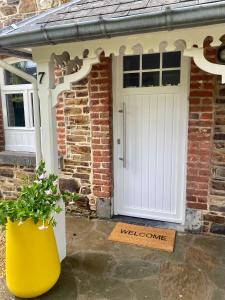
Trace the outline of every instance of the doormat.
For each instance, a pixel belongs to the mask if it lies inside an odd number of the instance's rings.
[[[110,235],[109,234],[108,240],[126,243],[133,244],[140,246],[157,249],[164,250],[169,252],[173,252],[174,248],[176,234],[176,230],[158,228],[148,227],[123,223],[117,223]]]

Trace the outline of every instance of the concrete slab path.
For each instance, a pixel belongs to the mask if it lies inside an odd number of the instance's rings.
[[[225,237],[219,237],[178,233],[174,253],[169,253],[157,250],[148,249],[126,244],[121,244],[106,240],[115,225],[114,221],[90,220],[80,217],[67,217],[67,238],[68,256],[62,264],[62,273],[59,281],[51,291],[35,300],[225,300]],[[8,293],[3,280],[0,281],[0,300],[11,300],[18,299]]]

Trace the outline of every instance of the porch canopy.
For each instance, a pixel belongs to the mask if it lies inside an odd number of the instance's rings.
[[[127,0],[75,0],[67,4],[37,16],[32,17],[3,29],[0,33],[0,54],[31,58],[37,63],[38,75],[37,81],[42,124],[42,148],[42,152],[48,171],[57,173],[58,168],[57,151],[55,107],[57,103],[57,96],[64,90],[69,90],[71,82],[79,81],[90,72],[92,65],[99,63],[99,56],[104,50],[105,56],[122,54],[145,53],[168,51],[178,49],[182,51],[185,56],[193,57],[194,61],[202,70],[222,76],[222,80],[225,84],[225,65],[217,64],[208,61],[204,56],[204,42],[207,37],[212,38],[211,47],[217,47],[222,45],[222,38],[225,33],[225,1],[211,0],[145,0],[141,1]],[[59,218],[56,234],[57,241],[61,258],[65,257],[65,242],[64,213]],[[64,76],[62,83],[55,85],[54,65],[62,67]],[[0,64],[3,68],[7,65]]]

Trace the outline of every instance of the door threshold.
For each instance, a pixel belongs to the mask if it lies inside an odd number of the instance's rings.
[[[173,229],[178,231],[179,232],[184,232],[185,230],[185,229],[184,225],[176,223],[171,222],[154,220],[141,218],[128,216],[120,215],[115,215],[113,216],[112,217],[112,221],[125,223],[143,226],[152,227],[164,228],[169,229]]]

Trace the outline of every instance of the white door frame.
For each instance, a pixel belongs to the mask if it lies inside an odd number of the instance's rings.
[[[121,101],[123,76],[122,69],[122,55],[118,56],[113,55],[112,60],[112,64],[113,104],[113,157],[114,179],[114,191],[112,201],[112,215],[118,215],[118,202],[117,189],[119,185],[117,181],[119,176],[117,176],[119,169],[119,156],[122,156],[118,149],[119,148],[116,141],[119,136],[118,115],[118,110],[121,109]],[[183,185],[183,190],[182,213],[180,225],[185,223],[186,197],[187,158],[188,132],[189,99],[188,99],[190,87],[190,58],[181,55],[181,84],[176,88],[176,92],[180,88],[187,96],[187,111],[185,123],[186,123],[185,148],[185,160],[183,163],[183,172],[184,176]],[[143,94],[149,94],[149,89],[154,89],[154,93],[157,93],[157,91],[162,91],[161,87],[149,87],[147,88],[139,88]],[[167,92],[174,91],[174,86],[166,86]],[[131,93],[138,88],[129,88],[130,92]]]

